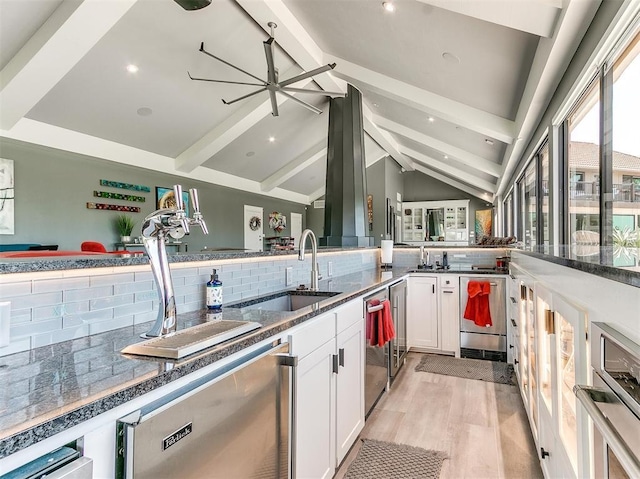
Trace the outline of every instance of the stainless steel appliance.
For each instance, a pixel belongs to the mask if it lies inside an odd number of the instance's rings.
[[[233,362],[220,370],[207,375],[119,420],[117,424],[117,455],[116,468],[118,478],[152,479],[173,478],[256,478],[260,477],[281,478],[292,477],[295,456],[289,436],[295,428],[291,421],[295,401],[292,395],[293,368],[296,362],[294,358],[287,355],[289,345],[278,341],[263,347]]]
[[[640,346],[627,338],[605,323],[593,322],[591,326],[591,360],[593,383],[594,387],[575,385],[574,392],[593,422],[593,454],[594,472],[593,477],[615,479],[640,477]]]
[[[389,343],[385,344],[383,347],[371,346],[365,334],[365,418],[369,414],[382,394],[389,386]],[[388,299],[388,288],[364,298],[364,307],[365,319],[367,314],[382,309],[381,303]]]
[[[489,276],[477,276],[473,277],[460,277],[460,337],[461,357],[484,359],[506,362],[507,343],[506,338],[507,331],[506,316],[506,282],[505,278]],[[470,281],[486,281],[490,283],[489,305],[492,322],[492,327],[485,327],[477,326],[474,322],[463,317],[466,306],[469,299],[468,292],[468,285]]]
[[[407,293],[407,281],[404,280],[390,286],[389,293],[395,332],[395,338],[390,341],[389,346],[389,357],[390,361],[389,374],[392,381],[395,378],[403,364],[408,350],[407,346],[406,329]]]
[[[36,459],[12,471],[0,476],[1,479],[39,479],[43,478],[52,479],[91,479],[93,476],[93,460],[87,457],[81,457],[79,452],[75,448],[64,446],[50,453]]]

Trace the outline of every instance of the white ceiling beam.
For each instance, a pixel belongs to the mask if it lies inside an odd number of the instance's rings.
[[[381,153],[372,157],[366,161],[365,167],[368,168],[376,163],[381,160],[389,156],[386,152]],[[412,171],[413,169],[413,164],[411,164],[411,170],[407,171]],[[406,168],[404,169],[407,170]]]
[[[504,193],[511,175],[532,138],[539,123],[556,89],[584,35],[595,15],[601,2],[600,0],[586,0],[582,1],[567,2],[566,7],[562,10],[555,33],[552,38],[540,40],[525,87],[516,117],[516,135],[518,141],[507,147],[503,161],[503,173],[498,183],[497,195]],[[585,68],[593,68],[590,62]],[[617,22],[612,22],[613,27]]]
[[[202,165],[252,127],[273,112],[269,97],[261,93],[241,104],[240,108],[179,155],[175,161],[177,170],[187,173]],[[296,75],[301,72],[298,67],[292,67],[285,74],[285,78]],[[281,95],[276,95],[278,106],[282,106],[289,99]],[[302,88],[309,85],[313,80],[307,79],[298,85]]]
[[[502,167],[498,164],[437,139],[431,137],[382,117],[377,116],[373,118],[377,125],[386,130],[400,135],[434,149],[453,158],[466,165],[477,170],[491,175],[497,178],[502,174]]]
[[[275,188],[269,192],[261,192],[259,182],[204,167],[199,167],[187,173],[175,169],[175,160],[172,158],[85,134],[29,119],[24,117],[9,131],[0,130],[0,136],[43,146],[127,165],[165,173],[175,176],[227,187],[302,204],[309,204],[308,196],[280,188]],[[207,212],[203,211],[206,219]]]
[[[319,142],[292,161],[285,165],[260,183],[261,190],[265,192],[270,191],[296,175],[319,160],[326,157],[327,153],[326,140]]]
[[[440,181],[453,187],[472,195],[485,201],[491,203],[493,202],[493,196],[487,193],[457,181],[425,166],[419,164],[415,164],[415,170]]]
[[[322,187],[315,191],[311,193],[308,197],[308,203],[310,204],[324,195],[325,195],[325,190],[326,186],[322,186]]]
[[[344,80],[405,105],[438,117],[508,144],[514,141],[515,122],[492,114],[419,88],[336,57],[328,56],[324,59],[338,63],[332,74]]]
[[[10,61],[0,73],[0,129],[9,130],[35,106],[101,39],[127,12],[138,0],[103,1],[93,0],[85,0],[81,2],[65,1],[61,5]]]
[[[544,0],[499,0],[478,2],[466,0],[417,0],[423,3],[488,22],[529,33],[543,37],[552,37],[560,10],[558,5]]]
[[[454,167],[444,162],[430,157],[414,150],[408,148],[402,147],[402,152],[412,158],[417,162],[430,167],[435,168],[447,175],[454,176],[459,180],[469,185],[493,194],[496,189],[495,185],[488,181],[478,178],[473,174]]]
[[[363,112],[364,130],[383,150],[404,168],[408,171],[413,171],[413,163],[400,152],[398,143],[395,140],[390,134],[377,126],[373,120],[374,116],[370,109],[365,105],[363,103]]]

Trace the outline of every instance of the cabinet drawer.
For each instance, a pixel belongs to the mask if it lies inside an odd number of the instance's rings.
[[[297,356],[301,359],[309,354],[328,341],[334,338],[336,334],[335,324],[335,313],[331,312],[325,314],[306,323],[292,333],[289,338],[291,346],[291,354]]]
[[[363,319],[364,315],[364,304],[361,298],[349,302],[341,306],[335,310],[336,314],[336,331],[338,334],[347,329],[354,324]]]

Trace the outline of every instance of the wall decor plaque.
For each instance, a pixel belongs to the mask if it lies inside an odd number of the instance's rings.
[[[120,205],[108,204],[101,203],[87,202],[86,205],[87,209],[93,209],[114,211],[129,212],[140,212],[140,207]]]
[[[142,185],[138,185],[125,183],[109,180],[104,179],[100,179],[100,185],[109,187],[126,189],[145,192],[151,192],[150,187]]]
[[[96,197],[113,199],[117,199],[121,200],[139,202],[145,202],[146,198],[141,196],[129,195],[124,194],[107,192],[103,191],[98,191],[94,190],[93,195]]]

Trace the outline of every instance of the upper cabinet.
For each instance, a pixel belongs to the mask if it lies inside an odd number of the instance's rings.
[[[448,245],[456,245],[465,246],[469,244],[469,200],[451,200],[447,201],[403,202],[402,221],[402,241],[411,244],[421,244],[443,242]]]

